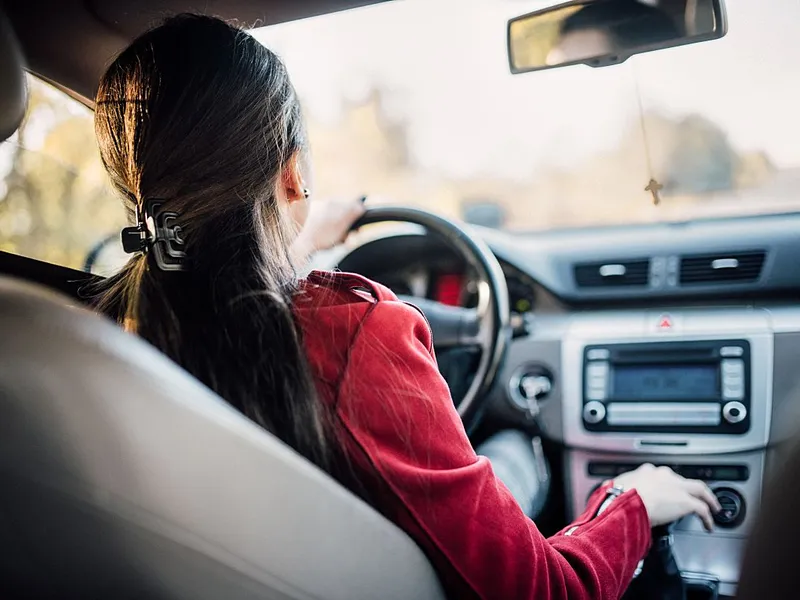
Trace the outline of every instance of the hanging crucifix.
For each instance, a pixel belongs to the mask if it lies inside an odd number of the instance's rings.
[[[653,202],[655,206],[659,205],[661,199],[660,196],[660,192],[663,188],[663,185],[653,178],[652,177],[648,184],[644,189],[646,191],[651,193],[653,197]]]

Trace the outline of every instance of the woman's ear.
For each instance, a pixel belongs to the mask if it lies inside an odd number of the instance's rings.
[[[289,159],[281,170],[278,182],[278,186],[277,195],[279,200],[283,200],[290,204],[307,199],[307,192],[302,172],[300,152],[298,151]]]
[[[298,151],[286,162],[279,175],[277,184],[276,197],[279,206],[293,221],[298,232],[302,229],[308,216],[309,206],[307,200],[307,194],[303,174],[303,164],[302,153]]]

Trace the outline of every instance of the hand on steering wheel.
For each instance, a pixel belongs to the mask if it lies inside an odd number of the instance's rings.
[[[296,264],[303,264],[307,259],[318,251],[330,249],[345,240],[354,222],[365,213],[364,203],[366,196],[360,197],[336,197],[320,201],[311,202],[307,218],[299,234],[292,244],[291,251]]]

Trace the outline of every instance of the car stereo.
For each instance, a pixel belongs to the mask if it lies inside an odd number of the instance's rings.
[[[597,432],[626,432],[744,434],[750,429],[750,346],[747,340],[700,340],[692,341],[592,345],[585,347],[583,358],[583,425],[586,430]]]

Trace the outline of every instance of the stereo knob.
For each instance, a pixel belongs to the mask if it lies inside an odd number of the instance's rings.
[[[604,404],[598,401],[591,401],[586,403],[583,410],[583,418],[587,423],[594,424],[601,422],[605,417],[606,413],[606,409]]]
[[[725,421],[731,424],[735,424],[739,423],[745,419],[747,415],[747,408],[740,402],[736,401],[732,401],[724,404],[722,411],[723,417]]]
[[[722,508],[718,513],[714,515],[714,520],[719,527],[730,528],[738,526],[744,519],[745,513],[745,501],[741,494],[736,490],[729,488],[717,488],[714,492]]]

